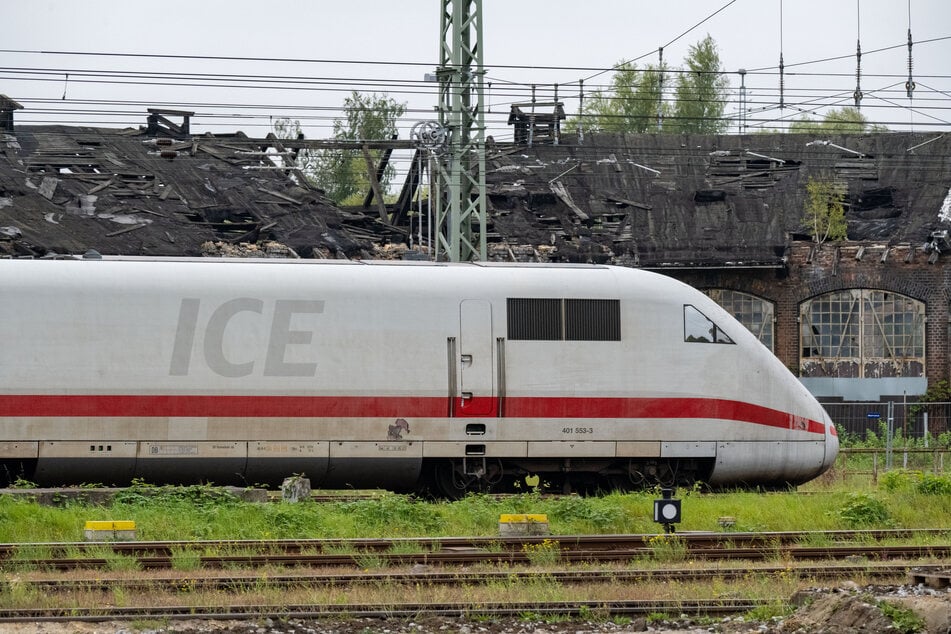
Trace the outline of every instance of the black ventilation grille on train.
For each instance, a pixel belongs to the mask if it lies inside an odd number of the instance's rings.
[[[509,340],[530,340],[607,341],[621,341],[619,299],[560,299],[538,298],[507,298],[507,335]]]

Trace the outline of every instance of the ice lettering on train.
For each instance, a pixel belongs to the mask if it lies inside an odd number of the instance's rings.
[[[313,339],[314,331],[292,329],[292,319],[299,314],[319,314],[323,312],[324,302],[320,300],[299,300],[279,299],[274,302],[267,347],[263,365],[263,377],[315,377],[317,364],[313,362],[287,362],[286,353],[289,346],[310,344]],[[248,376],[254,372],[257,361],[253,360],[239,363],[228,359],[225,352],[225,333],[231,320],[240,313],[264,315],[265,302],[258,299],[243,297],[225,301],[213,311],[204,326],[201,349],[205,364],[213,372],[225,378],[238,378]],[[184,298],[181,303],[169,371],[170,376],[187,376],[190,371],[195,348],[196,335],[199,331],[199,319],[201,304],[200,298]]]

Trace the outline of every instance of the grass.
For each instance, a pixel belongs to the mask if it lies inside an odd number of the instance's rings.
[[[442,535],[497,536],[499,516],[504,513],[547,513],[552,534],[607,534],[620,533],[661,534],[662,528],[651,519],[655,492],[613,493],[598,497],[544,497],[532,492],[500,499],[477,494],[454,502],[423,502],[407,496],[388,494],[364,500],[315,504],[301,503],[260,504],[244,502],[211,487],[163,487],[147,496],[137,495],[134,487],[106,508],[77,503],[61,507],[45,507],[29,499],[0,495],[0,543],[40,543],[82,541],[85,521],[95,519],[123,519],[136,521],[138,540],[234,540],[405,537],[409,549],[422,548]],[[857,488],[832,478],[808,486],[803,492],[766,493],[747,491],[705,494],[688,489],[676,492],[682,500],[683,520],[676,531],[744,532],[748,531],[839,530],[862,528],[938,528],[951,526],[951,479],[928,474],[895,471],[872,486]],[[734,518],[734,525],[722,526],[722,517]]]
[[[31,500],[0,495],[0,542],[23,543],[0,566],[8,581],[0,597],[0,607],[106,602],[118,605],[135,605],[140,597],[119,585],[98,597],[48,597],[15,580],[41,571],[27,570],[25,561],[54,551],[51,542],[81,541],[84,524],[89,519],[126,519],[136,521],[138,540],[190,540],[335,539],[403,537],[389,552],[399,554],[438,549],[440,535],[498,536],[498,516],[504,513],[547,513],[552,534],[642,533],[653,554],[630,565],[687,566],[685,549],[676,534],[668,535],[651,519],[656,492],[610,494],[595,498],[545,497],[533,492],[505,498],[474,495],[458,501],[426,503],[406,496],[386,494],[362,500],[321,503],[247,503],[209,487],[152,487],[145,496],[134,487],[106,508],[76,502],[56,508],[40,506]],[[688,583],[610,583],[579,586],[563,585],[546,574],[532,579],[502,579],[487,584],[458,587],[420,585],[287,588],[275,587],[264,578],[235,593],[203,589],[186,578],[174,589],[149,593],[149,602],[180,605],[384,603],[393,602],[469,602],[475,606],[501,601],[587,601],[739,597],[772,601],[746,616],[759,621],[786,614],[791,608],[783,599],[809,583],[791,570],[764,574],[753,567],[743,579]],[[676,492],[682,500],[683,520],[676,531],[707,531],[723,533],[750,531],[832,530],[859,528],[943,528],[951,526],[951,485],[941,477],[910,471],[892,472],[873,485],[858,486],[836,475],[812,483],[801,492],[765,493],[745,491],[705,494],[691,489]],[[342,541],[325,543],[325,551],[353,555],[359,569],[374,571],[399,567],[378,554],[358,551],[352,544]],[[556,540],[527,543],[525,550],[533,566],[544,568],[570,566],[564,562]],[[180,573],[196,570],[200,554],[243,554],[241,545],[233,545],[207,552],[207,547],[176,549],[172,568]],[[109,572],[136,576],[136,566],[120,556],[109,555]],[[904,632],[914,627],[912,618],[895,608],[891,616]],[[609,617],[593,608],[584,620],[605,620]],[[553,618],[526,613],[525,620],[554,623]],[[728,528],[720,523],[724,516],[736,521]],[[68,556],[81,556],[66,546]],[[479,621],[476,608],[470,618]]]

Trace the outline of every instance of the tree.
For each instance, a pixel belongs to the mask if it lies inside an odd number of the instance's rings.
[[[720,134],[727,130],[728,122],[723,116],[730,82],[723,73],[717,46],[713,38],[708,35],[697,44],[690,46],[686,61],[686,69],[678,75],[676,86],[676,100],[673,117],[668,123],[668,131],[681,133]]]
[[[303,139],[304,135],[299,120],[292,120],[288,118],[280,118],[273,122],[273,133],[279,139]],[[314,170],[316,169],[314,152],[307,149],[302,149],[297,151],[293,159],[293,163],[298,167],[300,175],[312,182]],[[282,161],[286,160],[285,157],[280,157]],[[292,178],[297,178],[297,176],[292,176]]]
[[[295,162],[309,181],[326,192],[327,196],[339,204],[357,203],[357,198],[362,198],[371,187],[367,163],[362,150],[356,149],[337,150],[327,149],[316,151],[301,150]],[[333,126],[333,138],[340,141],[354,141],[381,140],[397,138],[397,121],[405,112],[407,103],[399,103],[391,98],[373,93],[366,96],[355,91],[343,101],[344,119],[335,119]],[[274,134],[279,138],[303,138],[299,121],[280,118],[274,123]],[[380,180],[381,188],[385,191],[395,174],[393,166],[387,166]],[[382,150],[370,150],[370,155],[376,165],[379,161]]]
[[[400,103],[388,97],[374,93],[366,95],[353,91],[343,104],[345,119],[335,119],[333,126],[333,138],[343,141],[383,140],[397,137],[397,121],[406,112],[406,102]],[[361,150],[323,150],[316,153],[312,174],[313,182],[327,193],[328,197],[340,204],[351,202],[355,196],[362,197],[371,187],[365,158]],[[396,171],[388,165],[380,180],[384,192]],[[370,154],[376,164],[382,154],[382,150],[371,150]]]
[[[676,81],[674,105],[661,97],[666,94],[665,86],[672,76],[667,65],[649,65],[642,71],[629,63],[618,63],[609,90],[594,92],[583,106],[580,122],[583,130],[588,131],[641,133],[657,131],[660,117],[662,132],[720,133],[726,130],[728,124],[723,118],[729,82],[722,72],[721,64],[715,41],[709,35],[691,48],[685,61],[687,69],[680,73]],[[568,130],[578,127],[579,120],[575,118],[565,123]]]
[[[639,71],[634,64],[626,63],[619,63],[612,79],[612,88],[608,91],[595,91],[588,99],[582,108],[581,127],[587,132],[621,132],[642,133],[656,130],[659,109],[664,118],[669,114],[669,105],[659,100],[661,76],[659,68],[655,66],[649,66],[643,71]],[[577,129],[579,119],[571,119],[565,124],[568,130]]]
[[[790,124],[789,133],[807,133],[816,135],[825,134],[859,134],[867,132],[882,132],[887,131],[887,127],[875,125],[870,126],[867,119],[857,108],[847,106],[840,109],[833,109],[827,112],[821,122],[805,116]]]
[[[846,186],[843,182],[816,180],[810,178],[806,186],[807,192],[804,213],[804,221],[810,228],[814,240],[820,244],[828,239],[835,240],[845,240],[847,236],[847,223],[845,218],[844,205]]]

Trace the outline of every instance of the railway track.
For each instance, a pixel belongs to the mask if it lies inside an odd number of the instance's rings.
[[[365,548],[361,553],[307,552],[325,540],[262,542],[133,542],[101,544],[28,544],[19,546],[52,549],[73,557],[23,560],[23,551],[2,544],[0,564],[9,596],[43,597],[42,601],[9,602],[0,612],[0,623],[159,620],[174,622],[199,619],[249,622],[257,619],[308,620],[459,618],[509,619],[535,615],[541,618],[613,618],[664,614],[714,618],[736,615],[787,600],[789,588],[804,583],[833,584],[846,579],[888,584],[928,583],[949,577],[945,565],[892,560],[896,557],[947,557],[951,546],[881,545],[881,541],[920,538],[922,531],[884,531],[741,534],[677,534],[685,545],[682,566],[635,565],[657,535],[589,536],[574,535],[524,539],[334,540],[330,548]],[[645,594],[631,588],[661,588],[670,584],[722,586],[717,598],[706,598],[706,591],[692,596],[698,600],[632,599]],[[198,556],[198,568],[168,573],[182,547],[198,553],[216,549],[245,549],[243,554]],[[109,560],[95,557],[96,549],[109,549],[151,572],[110,571]],[[524,545],[556,545],[558,558],[553,564],[535,565]],[[778,595],[764,599],[722,590],[747,583],[777,589]],[[381,569],[371,571],[358,564],[359,556],[372,556]],[[415,544],[436,550],[391,553]],[[803,546],[801,542],[836,541],[834,546]],[[751,563],[752,560],[782,557],[782,563]],[[556,595],[536,594],[534,588],[556,588]],[[843,559],[844,553],[863,556],[860,563]],[[743,565],[723,566],[728,558],[743,560]],[[553,597],[578,596],[578,601],[548,600]],[[925,531],[932,538],[943,538],[942,531]],[[586,561],[585,567],[571,567],[574,561]],[[509,589],[519,589],[508,602]]]
[[[221,551],[231,549],[265,550],[293,554],[304,552],[386,552],[413,546],[429,546],[430,550],[447,549],[498,549],[519,550],[525,545],[556,541],[562,549],[607,550],[642,546],[657,538],[658,534],[599,534],[595,535],[566,535],[499,537],[424,537],[387,539],[369,538],[341,539],[229,540],[73,542],[0,543],[0,561],[31,549],[80,552],[88,550],[99,550],[104,546],[111,548],[114,552],[128,554],[147,553],[155,555],[184,550]],[[888,540],[905,540],[923,537],[951,537],[951,529],[876,529],[867,530],[737,532],[701,532],[677,533],[671,536],[690,547],[700,548],[725,545],[753,547],[765,545],[783,545],[825,542],[829,543],[880,542]]]
[[[469,565],[477,563],[531,564],[542,559],[565,562],[623,562],[656,557],[674,549],[683,557],[700,560],[738,560],[761,561],[779,558],[800,561],[831,559],[884,560],[902,558],[951,557],[951,544],[886,545],[885,541],[926,537],[943,538],[948,531],[938,529],[921,531],[903,530],[746,533],[697,533],[672,536],[642,535],[574,535],[541,537],[319,540],[152,542],[0,544],[0,568],[9,569],[65,570],[80,569],[106,569],[115,565],[116,557],[132,558],[141,569],[172,569],[181,566],[182,558],[188,558],[191,565],[207,568],[282,566],[337,567],[347,566],[378,567],[419,564],[434,565]],[[833,544],[826,546],[807,545],[820,542]]]
[[[105,578],[100,574],[82,578],[45,578],[19,579],[16,585],[46,593],[67,593],[79,591],[110,592],[120,589],[133,592],[163,591],[178,592],[187,587],[188,591],[233,591],[264,585],[273,588],[309,587],[395,586],[408,584],[427,586],[446,585],[467,586],[532,581],[540,579],[564,585],[612,583],[689,582],[742,579],[752,576],[774,577],[780,575],[792,575],[813,580],[830,580],[859,577],[877,580],[892,580],[904,577],[920,579],[937,578],[946,575],[946,567],[941,565],[921,565],[910,568],[907,563],[873,563],[865,565],[824,564],[792,567],[778,566],[696,568],[569,570],[445,571],[435,570],[400,572],[320,573],[249,575],[206,576],[187,573],[172,577],[128,578],[121,577]]]
[[[217,620],[280,619],[326,619],[331,617],[362,618],[418,618],[430,616],[463,618],[467,617],[494,618],[518,617],[530,614],[552,616],[583,617],[597,614],[606,618],[621,616],[642,616],[652,614],[682,614],[694,617],[719,617],[743,613],[768,603],[768,601],[735,599],[692,601],[635,600],[621,601],[539,601],[503,603],[401,603],[312,605],[306,604],[276,607],[271,605],[207,606],[182,605],[178,606],[68,608],[40,608],[0,609],[0,622],[55,622],[163,619],[178,620],[211,619]]]
[[[566,617],[584,619],[663,615],[716,618],[742,614],[763,606],[776,605],[777,599],[718,598],[693,600],[630,600],[618,599],[563,601],[391,602],[270,604],[236,601],[234,591],[245,591],[262,583],[261,576],[231,576],[218,578],[88,580],[48,580],[18,583],[30,585],[50,597],[84,591],[87,602],[91,592],[100,591],[105,599],[94,606],[28,607],[0,609],[0,623],[87,622],[145,620],[183,621],[201,619],[221,621],[281,620],[386,619],[419,619],[427,617],[486,619]],[[871,581],[893,580],[906,576],[914,582],[930,578],[948,579],[948,573],[939,566],[919,566],[910,572],[905,564],[882,564],[857,566],[829,566],[740,568],[709,570],[572,570],[459,573],[324,575],[268,576],[262,581],[273,589],[297,586],[368,585],[391,589],[398,584],[421,586],[448,584],[462,587],[477,584],[530,582],[542,576],[547,582],[564,585],[606,583],[614,584],[727,580],[757,575],[768,578],[791,573],[812,580],[832,581],[860,576]],[[188,594],[206,592],[219,598],[200,603],[120,606],[110,605],[108,598],[119,590],[151,598],[157,592],[168,591],[173,598],[186,586]]]
[[[400,565],[468,565],[480,563],[493,564],[531,564],[543,558],[536,553],[526,552],[451,552],[442,551],[415,553],[382,553],[374,555],[368,564],[364,554],[323,554],[307,555],[277,554],[200,556],[200,566],[204,568],[291,566],[321,567],[332,566],[382,567]],[[765,561],[779,558],[800,561],[858,558],[872,560],[920,558],[951,558],[951,546],[865,546],[844,547],[787,547],[780,549],[737,548],[691,549],[682,555],[692,559]],[[553,551],[549,558],[564,562],[586,562],[593,563],[624,562],[653,556],[654,550],[642,548],[638,549]],[[64,570],[87,569],[106,570],[116,565],[116,560],[111,558],[89,557],[90,558],[35,559],[17,560],[6,567],[13,569]],[[175,556],[137,556],[137,566],[144,569],[172,569],[176,567]]]

